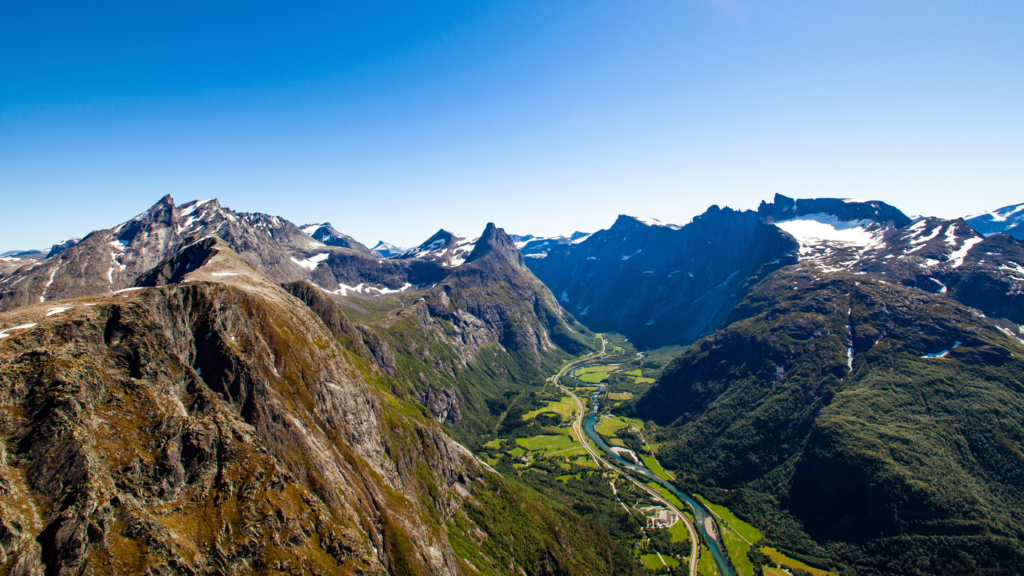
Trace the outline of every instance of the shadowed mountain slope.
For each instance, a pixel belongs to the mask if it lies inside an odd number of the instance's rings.
[[[3,564],[13,574],[239,573],[398,574],[521,574],[631,573],[631,564],[599,529],[560,506],[488,470],[456,443],[419,406],[399,400],[387,391],[401,387],[355,338],[359,333],[320,290],[301,282],[284,289],[214,236],[199,237],[137,279],[139,286],[112,294],[21,307],[0,315],[0,399],[3,403],[0,520],[5,532]]]
[[[668,441],[658,456],[666,466],[680,470],[765,530],[771,542],[810,556],[855,567],[858,574],[1013,573],[1024,558],[1020,538],[1024,531],[1024,432],[1023,343],[1011,332],[944,294],[904,286],[881,274],[850,273],[831,262],[808,258],[756,280],[720,330],[696,343],[667,366],[659,379],[631,408],[637,417],[657,421]]]

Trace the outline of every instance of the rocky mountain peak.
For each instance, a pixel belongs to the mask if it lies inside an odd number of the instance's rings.
[[[456,235],[443,229],[439,229],[438,231],[415,249],[416,252],[439,250],[446,247],[451,244]]]
[[[478,238],[469,238],[441,229],[419,246],[403,253],[401,257],[405,259],[411,259],[415,258],[424,259],[441,265],[446,268],[451,268],[459,266],[465,262],[467,257],[473,250]]]
[[[794,199],[777,193],[772,204],[762,201],[758,209],[758,214],[763,217],[770,217],[777,221],[782,221],[812,214],[824,214],[836,217],[841,221],[870,220],[880,223],[890,223],[898,229],[911,223],[912,219],[895,207],[880,201],[832,198]]]
[[[381,257],[386,258],[394,256],[398,256],[406,252],[408,248],[399,247],[381,240],[370,249],[372,253]]]
[[[489,257],[496,258],[506,262],[518,271],[524,271],[526,268],[524,260],[513,239],[502,228],[498,228],[492,223],[488,223],[483,233],[477,241],[473,250],[466,260],[468,264]]]
[[[353,238],[340,232],[333,228],[329,222],[325,222],[320,224],[307,224],[300,227],[303,232],[307,234],[315,240],[327,246],[336,246],[351,249],[361,253],[369,255],[372,254],[371,250]]]

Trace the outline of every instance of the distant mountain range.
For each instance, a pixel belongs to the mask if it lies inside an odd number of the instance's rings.
[[[490,223],[475,238],[441,230],[416,247],[365,246],[326,223],[298,226],[274,215],[235,212],[213,200],[178,204],[168,195],[133,219],[41,251],[10,252],[0,258],[0,391],[7,407],[0,450],[1,563],[13,574],[129,573],[640,574],[628,484],[584,466],[564,419],[549,406],[567,399],[549,381],[567,362],[604,349],[600,331],[643,373],[647,348],[676,356],[652,380],[639,378],[603,409],[634,418],[681,490],[700,493],[760,528],[766,537],[750,550],[773,548],[834,574],[1013,574],[1024,564],[1024,377],[1024,242],[1016,237],[1023,204],[961,219],[912,218],[883,201],[775,197],[752,211],[713,207],[683,226],[621,214],[609,229],[554,237],[515,236]],[[570,445],[526,459],[515,431],[527,428]],[[759,571],[767,556],[754,554],[730,560]],[[651,530],[647,546],[673,545]],[[487,455],[500,450],[516,463],[503,464]]]
[[[966,217],[963,219],[978,232],[986,236],[997,234],[1005,234],[1018,239],[1024,239],[1024,204],[1018,204]]]

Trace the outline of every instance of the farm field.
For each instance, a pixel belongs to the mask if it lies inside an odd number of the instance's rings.
[[[732,560],[739,576],[753,576],[754,568],[747,554],[751,547],[763,537],[762,533],[755,527],[739,519],[726,507],[712,504],[698,494],[697,497],[701,503],[715,514],[722,532],[722,538],[728,554]]]
[[[626,427],[626,424],[616,419],[605,416],[602,416],[599,421],[595,423],[595,431],[603,437],[610,438],[614,436],[617,431]]]
[[[575,401],[570,397],[564,396],[558,401],[549,401],[547,406],[534,410],[523,415],[521,419],[526,420],[531,419],[542,413],[549,412],[553,412],[558,414],[562,417],[563,421],[569,421],[576,408]]]
[[[686,511],[690,508],[679,500],[676,496],[660,485],[653,481],[647,483],[647,486],[659,491],[664,498],[682,511]]]
[[[763,534],[755,527],[741,520],[737,517],[727,508],[723,506],[712,504],[700,495],[696,495],[700,502],[717,516],[720,524],[725,523],[733,530],[743,538],[753,544],[763,538]]]
[[[610,373],[618,369],[618,366],[592,366],[590,367],[580,368],[575,371],[576,378],[583,382],[594,384],[599,383],[605,379]]]
[[[517,438],[516,443],[521,447],[530,451],[543,451],[547,453],[558,452],[573,448],[578,448],[583,451],[582,446],[567,435],[542,435],[525,438]]]
[[[672,536],[671,541],[674,542],[689,542],[690,539],[688,531],[683,521],[678,521],[667,529]]]
[[[674,558],[667,556],[662,556],[661,558],[656,554],[646,554],[641,556],[641,560],[647,569],[652,570],[656,570],[660,569],[666,564],[670,567],[675,567],[679,565],[679,561]]]
[[[655,383],[656,379],[642,376],[642,372],[639,368],[622,373],[625,375],[632,377],[635,384]]]
[[[709,548],[702,545],[700,558],[698,564],[698,571],[701,576],[716,576],[720,575]]]
[[[720,523],[721,535],[723,541],[725,545],[726,551],[732,561],[738,576],[753,576],[754,567],[747,554],[751,547],[748,543],[737,536],[735,532],[725,525]]]
[[[674,475],[663,469],[653,456],[641,455],[641,458],[645,466],[648,468],[658,476],[664,479],[671,481],[675,479]]]

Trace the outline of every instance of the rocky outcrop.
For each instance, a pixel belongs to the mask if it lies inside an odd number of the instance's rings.
[[[459,394],[454,388],[444,389],[435,389],[431,388],[422,392],[419,398],[420,402],[429,409],[434,416],[440,422],[447,422],[453,424],[458,424],[462,422],[462,415],[461,410],[463,402]]]
[[[502,345],[505,349],[523,354],[539,366],[540,354],[557,346],[573,354],[590,349],[592,345],[580,331],[578,323],[559,306],[551,292],[527,268],[512,239],[501,229],[489,223],[465,262],[425,295],[425,308],[430,317],[442,319],[454,326],[460,339],[473,353],[483,345],[494,342]]]
[[[898,209],[881,201],[870,201],[833,198],[793,199],[777,193],[772,203],[762,201],[758,208],[758,214],[764,217],[770,217],[775,221],[782,221],[812,214],[826,214],[834,216],[843,221],[869,220],[882,223],[889,223],[898,228],[910,224],[912,220]]]
[[[329,291],[343,293],[343,287],[363,284],[399,289],[435,283],[448,273],[439,263],[414,259],[409,261],[380,260],[363,246],[350,243],[347,237],[331,229],[322,234],[332,245],[319,242],[288,221],[278,217],[259,213],[238,213],[221,206],[217,200],[190,202],[178,207],[170,196],[166,196],[150,209],[131,220],[110,229],[95,231],[79,241],[53,249],[46,259],[23,264],[0,279],[0,311],[41,302],[98,294],[108,294],[134,285],[136,279],[185,245],[187,238],[216,234],[244,259],[278,282],[309,281]]]
[[[350,327],[323,309],[319,315],[232,252],[225,242],[209,237],[157,266],[141,287],[114,295],[65,301],[58,306],[33,305],[0,315],[0,398],[5,451],[0,452],[0,527],[4,527],[4,564],[11,573],[279,573],[297,570],[318,573],[462,573],[445,534],[436,530],[474,489],[473,478],[481,476],[474,460],[430,422],[387,410],[379,393],[350,362],[336,333],[349,334]]]

